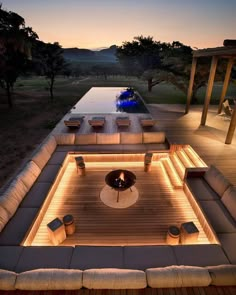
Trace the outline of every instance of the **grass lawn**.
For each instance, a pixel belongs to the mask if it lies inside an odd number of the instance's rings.
[[[186,100],[186,95],[171,85],[163,83],[154,87],[150,94],[147,90],[147,83],[136,78],[132,77],[116,76],[118,77],[110,77],[106,80],[88,77],[72,78],[57,77],[54,92],[55,98],[53,103],[49,98],[48,83],[44,77],[26,78],[18,79],[15,85],[13,98],[14,100],[14,106],[11,110],[6,103],[6,97],[4,92],[0,87],[0,139],[1,143],[0,148],[0,187],[20,164],[23,159],[32,152],[32,151],[47,135],[56,124],[91,87],[115,87],[113,86],[123,87],[130,86],[136,88],[147,103],[166,104],[175,104],[180,103],[185,104]],[[212,102],[218,103],[223,84],[218,83],[214,85]],[[227,96],[236,96],[236,85],[231,85],[228,90]],[[204,102],[205,89],[201,89],[198,94],[199,104]]]

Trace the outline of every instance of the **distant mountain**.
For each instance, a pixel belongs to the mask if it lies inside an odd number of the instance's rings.
[[[72,62],[82,62],[101,63],[107,62],[111,63],[115,63],[117,62],[116,55],[115,56],[117,47],[116,45],[113,45],[108,48],[102,49],[97,51],[93,50],[76,48],[64,48],[64,58]]]

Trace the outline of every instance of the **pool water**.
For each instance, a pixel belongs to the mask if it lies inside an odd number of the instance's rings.
[[[135,98],[129,98],[120,100],[119,97],[121,92],[123,91],[128,87],[92,87],[78,102],[72,109],[72,113],[149,113],[141,97],[136,92]]]

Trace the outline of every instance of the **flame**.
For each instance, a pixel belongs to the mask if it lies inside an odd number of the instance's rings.
[[[124,172],[121,172],[119,178],[120,180],[124,181]]]

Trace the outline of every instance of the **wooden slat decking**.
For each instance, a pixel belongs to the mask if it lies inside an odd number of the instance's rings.
[[[61,245],[131,245],[166,244],[166,234],[169,226],[175,224],[179,226],[184,222],[193,221],[200,231],[198,243],[209,243],[207,238],[182,189],[174,190],[170,184],[162,169],[159,160],[152,165],[152,170],[148,173],[144,172],[143,162],[86,162],[86,176],[82,177],[77,174],[74,161],[69,163],[44,218],[43,219],[32,245],[52,245],[48,238],[47,228],[47,224],[56,217],[63,218],[64,215],[71,214],[75,217],[76,231],[73,235],[68,237]],[[99,194],[105,184],[104,180],[107,173],[117,168],[122,169],[127,169],[135,173],[137,178],[135,186],[139,192],[139,198],[137,202],[129,208],[121,209],[115,209],[104,205],[100,198]]]

